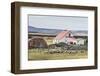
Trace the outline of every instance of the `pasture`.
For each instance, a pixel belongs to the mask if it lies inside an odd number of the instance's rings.
[[[56,60],[69,59],[80,59],[87,58],[88,57],[88,53],[87,52],[89,51],[85,50],[65,50],[57,51],[57,49],[53,49],[41,48],[32,48],[34,49],[29,49],[28,52],[28,60]]]

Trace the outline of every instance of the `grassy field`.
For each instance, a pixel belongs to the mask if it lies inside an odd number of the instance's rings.
[[[68,59],[81,59],[89,57],[88,56],[88,54],[86,50],[82,50],[75,52],[66,52],[56,53],[48,52],[48,49],[30,49],[28,52],[28,60],[55,60]]]

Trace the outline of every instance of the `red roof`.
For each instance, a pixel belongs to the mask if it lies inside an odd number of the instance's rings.
[[[65,30],[61,32],[55,37],[57,38],[54,38],[59,40],[65,37],[66,35],[67,37],[70,32],[66,30]],[[76,38],[72,37],[67,39],[70,41],[71,40],[76,40],[74,39]]]
[[[56,37],[56,39],[60,39],[59,40],[61,39],[69,33],[67,30],[65,31],[63,31],[59,33]]]

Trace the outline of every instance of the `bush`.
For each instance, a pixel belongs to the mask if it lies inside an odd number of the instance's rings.
[[[63,42],[61,42],[55,45],[58,47],[63,47],[67,46],[67,44]]]
[[[87,50],[87,46],[85,45],[69,45],[67,49],[70,50]]]
[[[85,45],[69,45],[65,43],[62,42],[57,44],[52,44],[48,46],[48,48],[55,49],[60,47],[64,50],[87,50],[87,47],[89,46]]]

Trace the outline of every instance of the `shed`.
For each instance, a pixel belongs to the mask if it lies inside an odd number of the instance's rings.
[[[47,48],[48,47],[46,42],[43,38],[39,37],[35,37],[34,39],[34,37],[28,40],[28,48]]]
[[[57,43],[63,42],[69,44],[76,44],[77,40],[76,42],[76,38],[74,38],[73,33],[72,35],[71,31],[65,30],[61,32],[54,38],[53,42],[54,44]]]

